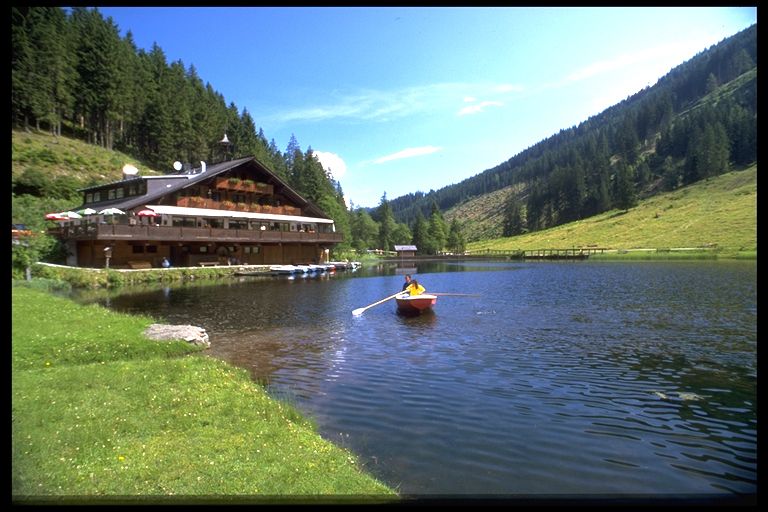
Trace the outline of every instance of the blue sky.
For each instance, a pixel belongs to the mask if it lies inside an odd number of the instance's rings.
[[[138,47],[149,50],[154,42],[163,49],[169,62],[181,60],[187,68],[194,64],[200,77],[240,109],[248,109],[256,124],[284,152],[293,133],[304,151],[310,146],[337,179],[352,206],[376,207],[385,193],[389,200],[413,192],[435,190],[483,172],[563,129],[574,126],[658,80],[672,68],[757,21],[757,8],[753,7],[683,7],[679,8],[557,7],[533,8],[511,7],[283,7],[99,7],[103,16],[112,18],[123,35],[130,30]]]

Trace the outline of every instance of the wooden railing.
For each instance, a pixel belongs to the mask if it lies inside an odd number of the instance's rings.
[[[190,197],[182,197],[177,200],[176,206],[183,207],[199,208],[221,210],[238,211],[254,213],[263,213],[293,215],[301,215],[301,210],[297,207],[285,205],[281,206],[276,206],[241,203],[235,203],[227,201],[216,201],[209,199],[196,196]]]
[[[342,233],[310,232],[297,232],[247,229],[201,228],[173,226],[157,226],[114,224],[86,224],[78,226],[67,226],[49,229],[49,234],[60,236],[66,239],[85,240],[128,240],[132,239],[153,241],[188,242],[196,241],[203,242],[301,242],[338,243],[343,241]]]
[[[248,180],[242,180],[223,177],[217,177],[215,180],[215,188],[220,189],[237,191],[242,192],[250,192],[263,195],[273,195],[274,191],[274,186],[270,184]]]

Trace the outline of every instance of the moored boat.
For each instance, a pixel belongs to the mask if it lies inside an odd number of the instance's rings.
[[[395,297],[398,312],[405,314],[419,314],[432,308],[436,304],[437,296],[435,295],[425,293],[417,295],[411,295],[404,293]]]

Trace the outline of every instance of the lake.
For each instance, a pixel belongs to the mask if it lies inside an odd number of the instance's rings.
[[[396,314],[393,300],[353,317],[352,310],[373,303],[400,290],[404,270],[388,264],[319,278],[250,277],[227,280],[215,285],[198,283],[142,291],[132,288],[119,295],[82,295],[80,302],[97,301],[117,311],[150,314],[164,322],[196,324],[206,329],[213,345],[206,353],[246,369],[276,397],[290,401],[316,422],[322,436],[357,453],[368,471],[408,496],[707,496],[757,493],[757,326],[756,265],[755,261],[586,262],[483,262],[419,263],[416,277],[431,292],[466,294],[440,296],[432,314],[406,318]]]

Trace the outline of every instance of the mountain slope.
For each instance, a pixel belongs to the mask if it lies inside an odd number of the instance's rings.
[[[488,249],[503,250],[586,247],[591,246],[618,249],[692,247],[716,247],[729,251],[749,251],[757,249],[757,164],[742,171],[734,171],[640,201],[637,206],[626,211],[612,210],[590,218],[573,222],[545,230],[514,237],[499,238],[469,243],[467,249],[473,251]]]

